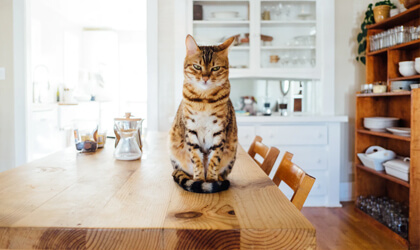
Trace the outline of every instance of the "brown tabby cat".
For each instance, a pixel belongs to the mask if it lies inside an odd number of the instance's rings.
[[[185,190],[198,193],[212,193],[229,189],[230,183],[226,178],[231,171],[236,158],[237,140],[237,128],[234,110],[229,97],[230,92],[228,50],[235,38],[230,38],[218,46],[198,46],[192,36],[188,35],[186,39],[187,54],[184,63],[184,74],[183,99],[179,107],[170,132],[170,145],[171,161],[174,168],[173,179]]]

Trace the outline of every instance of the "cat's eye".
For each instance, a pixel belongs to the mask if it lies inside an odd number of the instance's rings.
[[[214,67],[210,70],[214,71],[218,71],[220,68],[220,66],[215,66],[217,67]]]
[[[201,70],[201,66],[194,64],[193,67],[197,70]]]

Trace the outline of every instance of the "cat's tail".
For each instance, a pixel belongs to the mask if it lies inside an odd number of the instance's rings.
[[[174,170],[173,174],[173,178],[175,182],[179,184],[184,190],[197,193],[214,193],[223,191],[228,189],[230,185],[230,184],[229,180],[219,181],[214,182],[194,181],[191,177],[191,176],[181,170]]]

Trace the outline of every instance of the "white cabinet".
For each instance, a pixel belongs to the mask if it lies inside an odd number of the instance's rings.
[[[252,124],[251,126],[244,125],[242,126],[238,126],[238,139],[242,146],[246,149],[250,148],[249,147],[252,143],[254,139],[255,135],[255,128]]]
[[[247,117],[238,117],[238,131],[239,143],[247,150],[252,139],[256,135],[263,137],[263,143],[269,146],[275,146],[280,150],[280,154],[274,166],[270,176],[272,178],[278,167],[283,156],[286,151],[293,153],[294,156],[292,161],[302,168],[309,174],[315,177],[316,181],[306,201],[305,206],[340,206],[339,200],[340,176],[340,167],[346,164],[343,160],[343,149],[345,142],[341,140],[343,131],[343,123],[347,121],[347,117],[331,117],[324,119],[317,117],[312,119],[309,117],[271,117],[258,120],[252,118],[248,120]],[[292,190],[285,185],[281,183],[280,188],[289,199],[293,194]]]
[[[333,54],[324,54],[322,49],[327,48],[333,49],[333,30],[330,25],[333,20],[333,13],[325,15],[330,7],[335,5],[333,0],[307,0],[303,1],[281,0],[238,0],[211,0],[187,0],[187,32],[193,35],[199,44],[217,44],[228,37],[238,35],[238,44],[232,48],[229,59],[231,66],[230,78],[257,77],[279,77],[283,78],[292,77],[307,79],[321,79],[325,64],[321,64],[326,60],[334,60]]]
[[[281,126],[264,125],[257,127],[256,131],[268,144],[275,145],[322,145],[327,144],[328,137],[328,133],[327,126],[323,125],[287,125]]]
[[[329,97],[334,95],[334,0],[181,0],[176,4],[175,23],[176,35],[175,48],[175,61],[176,103],[180,102],[181,98],[183,77],[181,69],[185,53],[184,39],[187,34],[192,34],[199,44],[216,44],[231,36],[238,36],[240,44],[232,47],[229,53],[231,79],[274,80],[293,80],[313,83],[311,89],[311,95],[315,94],[318,101],[316,111],[323,115],[334,115],[334,99]],[[201,16],[197,19],[197,12],[201,12]],[[269,13],[270,19],[263,13]],[[185,10],[181,9],[185,6]]]

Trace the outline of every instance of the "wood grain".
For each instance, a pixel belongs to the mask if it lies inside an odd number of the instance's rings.
[[[297,209],[301,210],[313,185],[315,181],[315,178],[309,175],[298,166],[291,161],[293,156],[294,155],[286,151],[273,178],[273,182],[278,186],[283,181],[292,189],[294,193],[290,201],[295,205]]]
[[[276,147],[269,147],[266,145],[262,143],[262,137],[261,137],[257,135],[251,145],[248,151],[248,153],[267,175],[269,175],[275,163],[280,152]],[[261,163],[255,158],[256,154],[260,155],[263,158],[263,162]]]
[[[412,89],[411,115],[412,119],[411,120],[411,150],[410,154],[411,158],[410,163],[410,177],[409,206],[410,204],[409,217],[410,222],[409,227],[409,236],[410,246],[412,246],[412,249],[420,249],[420,181],[420,89]]]
[[[231,186],[229,190],[214,194],[195,194],[183,190],[173,182],[171,175],[172,169],[166,147],[166,134],[149,133],[144,148],[144,154],[141,160],[133,161],[118,161],[113,158],[113,141],[109,140],[105,148],[93,154],[81,154],[70,148],[47,157],[0,174],[0,248],[20,249],[189,249],[314,249],[316,245],[315,229],[282,193],[244,150],[240,147],[238,151],[237,161],[230,176]]]

